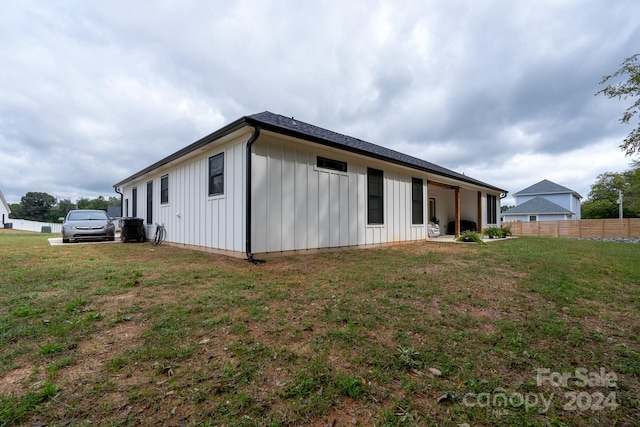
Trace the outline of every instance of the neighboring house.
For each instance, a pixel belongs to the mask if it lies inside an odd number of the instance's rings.
[[[123,217],[142,217],[147,225],[147,235],[153,235],[153,224],[162,224],[166,230],[166,241],[241,256],[244,252],[249,260],[259,253],[370,245],[428,239],[428,219],[438,218],[442,227],[451,220],[458,231],[461,220],[475,221],[479,228],[499,223],[499,199],[506,191],[437,165],[362,140],[337,133],[285,116],[265,112],[241,118],[114,185],[115,190],[122,197]]]
[[[11,212],[10,208],[3,195],[1,191],[0,192],[0,215],[1,223],[3,227],[6,222],[8,222],[9,216]]]
[[[562,220],[576,220],[581,219],[581,195],[570,189],[545,179],[533,185],[514,194],[516,206],[502,213],[503,221],[539,221]]]

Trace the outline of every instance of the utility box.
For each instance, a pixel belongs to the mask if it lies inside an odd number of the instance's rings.
[[[13,227],[13,223],[4,223],[4,228],[7,229],[12,229]]]
[[[46,233],[50,234],[51,232],[51,226],[42,226],[41,229],[41,233]]]
[[[122,223],[121,238],[122,242],[141,242],[146,240],[146,235],[144,225],[144,220],[141,218],[122,218]]]

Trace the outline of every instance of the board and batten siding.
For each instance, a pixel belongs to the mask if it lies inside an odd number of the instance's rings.
[[[436,198],[436,215],[444,226],[455,217],[454,190],[445,187],[427,185],[429,180],[443,181],[434,175],[336,149],[287,137],[277,137],[265,130],[252,146],[251,251],[256,254],[272,252],[371,245],[407,241],[419,241],[427,238],[426,224],[434,213],[428,212],[429,197]],[[252,133],[248,130],[232,136],[224,142],[216,141],[183,158],[154,170],[123,187],[123,195],[129,202],[128,217],[132,214],[132,188],[137,187],[137,216],[146,219],[147,199],[147,182],[153,181],[153,223],[165,225],[167,242],[244,254],[246,247],[245,223],[246,207],[246,144]],[[384,224],[367,224],[367,167],[383,170]],[[224,152],[224,195],[208,196],[208,158]],[[423,224],[412,225],[412,178],[423,179]],[[477,219],[478,207],[477,189],[461,188],[461,219]],[[347,162],[347,172],[317,167],[317,156]],[[168,175],[169,203],[161,203],[160,190],[161,178]],[[486,208],[485,193],[483,193],[483,215]]]
[[[252,230],[253,252],[258,253],[364,245],[426,239],[426,225],[411,225],[411,204],[412,176],[424,179],[423,194],[424,205],[427,205],[426,177],[411,173],[387,163],[365,159],[339,151],[326,149],[308,144],[295,144],[264,135],[253,145],[254,155],[252,162],[253,191],[252,200]],[[384,214],[384,225],[367,225],[367,166],[383,170]],[[347,172],[343,172],[316,167],[318,156],[348,162]],[[422,206],[426,222],[426,206]]]
[[[129,199],[129,217],[132,212],[132,189],[137,186],[137,217],[146,219],[147,181],[153,180],[153,223],[164,225],[166,232],[166,241],[187,245],[197,246],[235,252],[244,252],[245,243],[244,224],[245,149],[247,140],[250,134],[245,134],[221,146],[208,147],[195,156],[154,172],[152,176],[145,176],[123,188],[124,199]],[[224,194],[216,196],[208,196],[208,158],[224,152]],[[168,174],[168,203],[162,204],[160,194],[161,177]]]

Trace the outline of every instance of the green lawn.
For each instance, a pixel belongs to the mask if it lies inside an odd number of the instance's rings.
[[[115,244],[49,246],[45,234],[0,233],[0,425],[126,425],[325,426],[503,425],[560,426],[568,425],[631,426],[640,418],[640,245],[543,238],[521,238],[484,244],[423,243],[275,258],[262,265],[163,245]]]

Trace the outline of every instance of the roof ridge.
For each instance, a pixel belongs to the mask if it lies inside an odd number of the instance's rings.
[[[544,194],[565,193],[574,193],[581,198],[581,197],[576,191],[569,189],[569,188],[546,179],[540,181],[515,193],[514,192],[514,196],[523,195]]]

